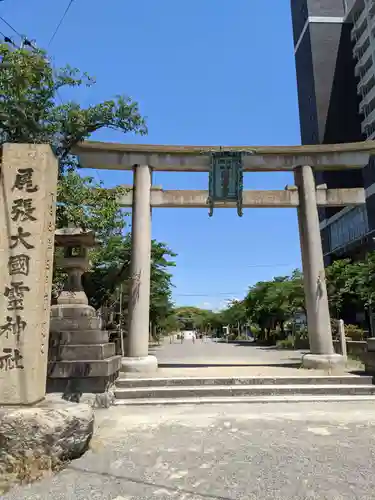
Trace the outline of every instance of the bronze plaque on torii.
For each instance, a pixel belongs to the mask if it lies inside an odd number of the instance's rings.
[[[211,152],[211,166],[209,176],[209,196],[207,202],[210,208],[209,216],[213,216],[213,210],[216,202],[235,202],[237,205],[237,211],[239,216],[243,216],[242,209],[243,175],[242,162],[242,152],[223,151]]]

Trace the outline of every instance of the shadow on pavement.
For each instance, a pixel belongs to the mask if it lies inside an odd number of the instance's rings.
[[[271,351],[273,350],[289,352],[304,352],[308,353],[309,351],[309,349],[297,349],[299,348],[291,349],[287,349],[276,345],[266,346],[262,345],[264,346],[257,346],[259,350]]]
[[[360,376],[372,376],[372,383],[375,384],[375,377],[372,373],[368,373],[364,370],[352,369],[354,370],[350,370],[347,372],[353,375]]]

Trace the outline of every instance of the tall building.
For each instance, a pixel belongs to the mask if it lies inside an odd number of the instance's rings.
[[[375,0],[291,0],[292,17],[302,144],[355,142],[375,137]],[[369,250],[375,249],[373,239],[375,235],[375,160],[361,170],[350,170],[338,172],[316,172],[316,183],[325,184],[330,188],[341,187],[364,187],[366,191],[366,205],[359,207],[346,207],[342,209],[320,209],[320,221],[323,249],[326,265],[343,256],[361,257]]]

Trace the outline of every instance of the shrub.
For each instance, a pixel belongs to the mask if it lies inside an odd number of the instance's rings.
[[[252,334],[254,338],[256,338],[260,336],[262,332],[259,326],[255,324],[251,324],[250,327],[251,334]]]
[[[356,325],[347,324],[349,325],[345,325],[345,336],[353,340],[354,341],[360,341],[365,339],[365,331]]]
[[[236,332],[233,332],[228,335],[228,339],[229,341],[233,341],[238,339],[238,336]]]
[[[308,337],[307,328],[303,327],[297,331],[295,335],[290,334],[286,339],[279,340],[276,345],[282,349],[300,349],[304,350],[309,349],[309,342]]]
[[[304,326],[300,326],[297,330],[296,328],[296,337],[297,337],[302,340],[308,340],[308,331],[307,326],[303,325]]]
[[[295,341],[294,337],[290,335],[286,339],[280,340],[276,344],[278,348],[283,349],[294,349],[295,345]]]

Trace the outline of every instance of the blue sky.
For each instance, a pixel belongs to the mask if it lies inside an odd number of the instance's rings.
[[[149,132],[147,137],[137,137],[103,130],[95,136],[96,140],[133,143],[212,145],[283,145],[300,143],[290,5],[289,0],[135,0],[119,1],[75,0],[49,51],[56,66],[70,64],[95,76],[98,82],[94,87],[69,94],[62,92],[62,99],[74,98],[84,105],[90,105],[118,94],[127,94],[139,102],[142,113],[147,117]],[[167,243],[178,255],[174,278],[176,303],[214,308],[221,307],[228,299],[241,298],[252,283],[288,273],[300,265],[300,252],[295,209],[248,209],[240,219],[235,210],[216,210],[210,219],[206,209],[155,209],[153,213],[152,227],[153,237]],[[0,5],[0,14],[19,32],[35,40],[38,46],[45,48],[69,0],[4,0]],[[153,182],[167,189],[208,189],[208,173],[170,173],[156,172]],[[293,180],[289,173],[246,173],[245,189],[281,189]],[[131,173],[99,171],[92,173],[109,185],[130,183]],[[0,21],[0,30],[7,35],[13,35],[12,31]]]

